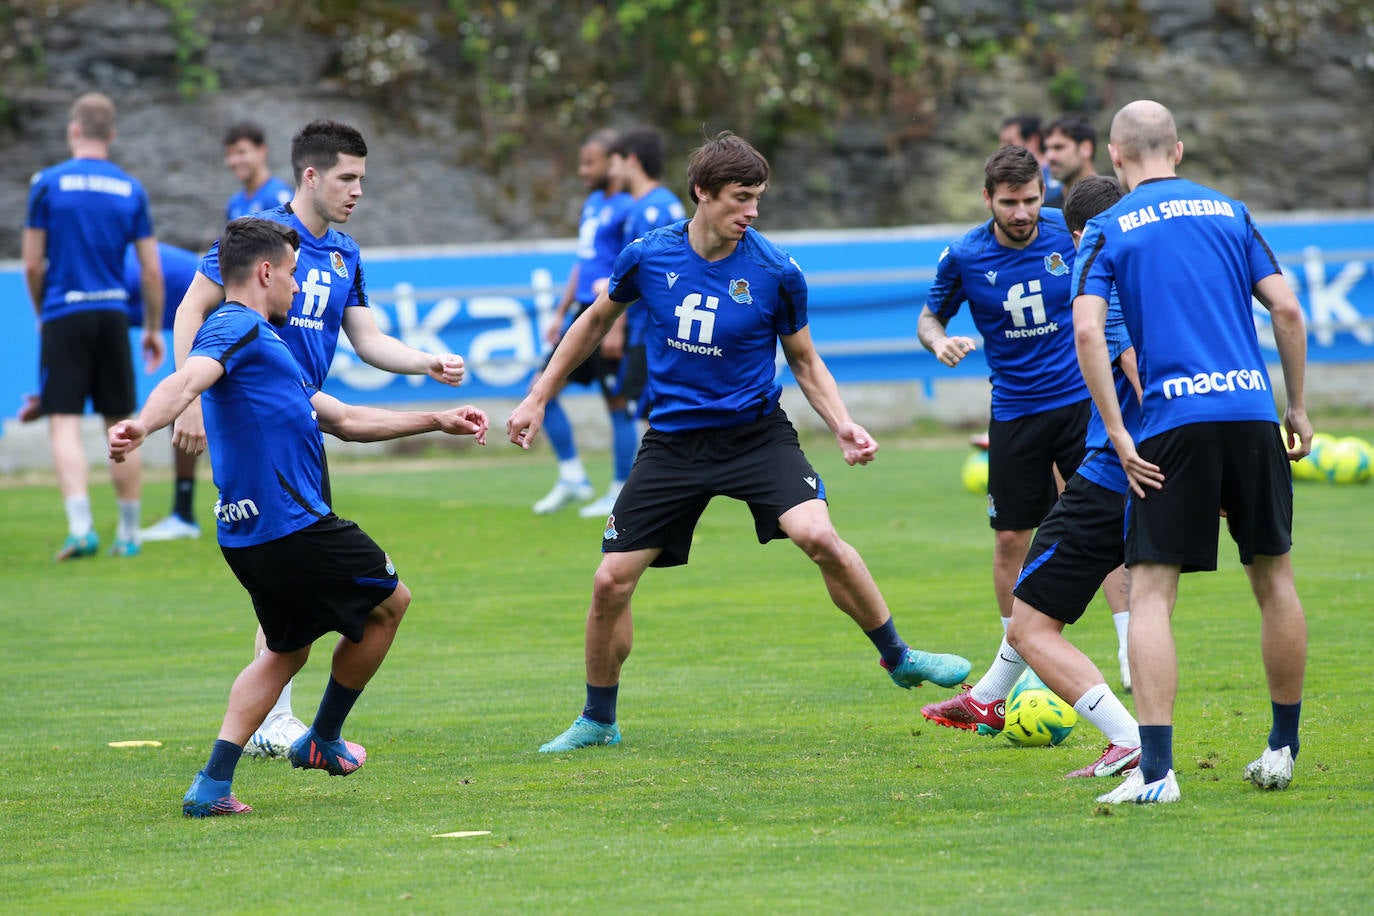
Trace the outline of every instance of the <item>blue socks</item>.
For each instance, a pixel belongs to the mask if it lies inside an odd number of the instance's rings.
[[[559,461],[572,459],[577,457],[573,428],[569,419],[558,399],[554,398],[546,404],[543,428]]]
[[[323,694],[312,728],[322,741],[329,742],[336,740],[340,737],[342,725],[362,691],[344,687],[331,676]]]
[[[1173,727],[1169,725],[1142,725],[1139,728],[1141,747],[1140,769],[1145,783],[1149,784],[1164,778],[1167,773],[1172,767],[1173,756],[1172,751],[1172,737]]]
[[[616,722],[616,709],[618,690],[618,685],[607,687],[598,687],[587,683],[586,688],[587,700],[581,715],[603,725],[610,725]]]
[[[613,479],[622,482],[628,479],[638,449],[639,439],[635,421],[625,408],[610,413],[612,432],[613,462]]]
[[[1274,751],[1286,746],[1290,747],[1293,758],[1296,759],[1299,749],[1298,729],[1301,710],[1301,701],[1294,704],[1281,704],[1271,701],[1273,724],[1268,740],[1268,747]]]
[[[894,669],[902,662],[908,647],[897,633],[894,620],[890,617],[888,621],[880,627],[865,632],[878,650],[886,667],[890,670]]]
[[[223,782],[231,782],[238,761],[243,751],[243,747],[226,740],[218,739],[213,746],[209,760],[204,769],[205,776],[212,780]]]

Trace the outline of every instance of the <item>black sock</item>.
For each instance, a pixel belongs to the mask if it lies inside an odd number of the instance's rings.
[[[320,740],[331,742],[340,738],[342,725],[362,692],[345,687],[336,681],[331,674],[312,726]]]
[[[890,670],[895,669],[903,660],[908,646],[897,633],[894,620],[890,617],[888,621],[879,627],[865,632],[878,650],[886,667]]]
[[[1172,767],[1173,758],[1172,751],[1172,725],[1139,725],[1142,750],[1139,768],[1146,784],[1152,783],[1163,778]]]
[[[194,478],[182,478],[178,477],[175,483],[174,502],[172,511],[175,516],[190,524],[195,524],[193,505],[194,487]]]
[[[1285,746],[1290,747],[1292,756],[1296,760],[1299,748],[1298,728],[1301,711],[1301,701],[1294,704],[1281,704],[1271,701],[1273,724],[1268,740],[1269,749],[1277,750]]]
[[[204,769],[205,775],[212,780],[224,782],[232,781],[236,765],[243,751],[243,747],[227,740],[217,739],[212,749],[210,757]]]
[[[598,687],[587,683],[586,688],[587,701],[582,713],[584,717],[604,725],[609,725],[616,722],[616,711],[618,692],[618,685],[613,685],[609,687]]]

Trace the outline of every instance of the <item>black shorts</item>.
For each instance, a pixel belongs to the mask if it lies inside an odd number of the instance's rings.
[[[650,564],[659,568],[687,564],[695,525],[713,496],[722,495],[745,501],[751,510],[759,543],[787,537],[778,524],[778,517],[799,504],[826,497],[824,484],[801,450],[795,429],[780,406],[771,415],[743,426],[668,434],[651,428],[645,433],[634,466],[608,518],[602,544],[603,552],[622,552],[661,547],[662,553]]]
[[[991,527],[996,530],[1027,530],[1037,527],[1057,500],[1057,490],[1051,466],[1057,466],[1063,479],[1071,477],[1082,461],[1090,401],[1085,401],[1006,421],[992,420],[989,426],[989,448],[988,514]]]
[[[1079,620],[1107,575],[1123,563],[1126,497],[1075,474],[1068,482],[1059,499],[1036,531],[1014,590],[1014,595],[1035,609],[1069,625]]]
[[[88,397],[95,412],[107,418],[122,418],[132,415],[138,404],[126,312],[121,308],[88,310],[42,322],[41,331],[40,378],[40,406],[43,414],[84,414]]]
[[[331,514],[304,529],[272,541],[248,547],[220,547],[228,565],[250,595],[269,648],[276,652],[291,652],[308,645],[327,632],[337,632],[355,643],[361,640],[368,616],[396,590],[399,580],[394,566],[385,552],[354,523]]]
[[[1139,456],[1159,466],[1166,477],[1162,490],[1147,489],[1145,499],[1132,498],[1127,509],[1126,563],[1148,562],[1179,566],[1183,572],[1216,570],[1220,510],[1226,510],[1227,526],[1244,565],[1252,564],[1255,556],[1282,556],[1291,550],[1293,498],[1291,468],[1277,423],[1261,421],[1191,423],[1159,434],[1138,444]]]

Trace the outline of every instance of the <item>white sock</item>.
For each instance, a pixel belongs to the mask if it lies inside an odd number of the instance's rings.
[[[68,522],[70,536],[79,538],[91,532],[93,525],[89,496],[83,495],[64,499],[64,505]]]
[[[557,465],[559,480],[571,484],[580,484],[587,480],[587,475],[579,456],[564,460],[559,460]]]
[[[1129,747],[1140,747],[1139,724],[1104,682],[1088,689],[1074,706],[1076,712],[1102,731],[1111,744]]]
[[[118,541],[137,542],[140,525],[141,500],[136,499],[132,500],[118,500],[118,518],[116,538]]]
[[[1005,699],[1011,688],[1027,667],[1026,663],[1004,638],[1001,643],[995,660],[989,669],[971,689],[970,693],[973,698],[981,702],[992,702]]]
[[[1128,630],[1130,615],[1129,611],[1117,612],[1112,615],[1118,638],[1119,652],[1123,654],[1126,652],[1128,641]]]
[[[1003,627],[1004,633],[1008,630],[1010,621],[1010,617],[1000,617],[1000,622]]]

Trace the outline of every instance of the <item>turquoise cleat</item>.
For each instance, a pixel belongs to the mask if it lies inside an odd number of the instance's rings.
[[[617,723],[603,724],[580,715],[573,724],[559,736],[539,748],[540,753],[557,753],[595,746],[617,746],[621,741],[620,731]]]
[[[964,657],[952,654],[940,654],[930,653],[908,647],[901,663],[894,668],[889,668],[885,663],[881,663],[884,668],[888,668],[891,679],[899,686],[908,689],[919,686],[926,680],[943,687],[952,687],[961,685],[971,671],[971,662]]]

